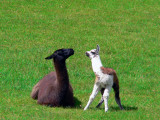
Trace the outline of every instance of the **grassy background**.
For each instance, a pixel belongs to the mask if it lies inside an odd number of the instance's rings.
[[[0,119],[67,119],[140,119],[156,119],[160,118],[159,114],[160,98],[160,29],[160,1],[158,0],[101,0],[54,0],[56,1],[48,0],[0,0],[0,7],[0,78]],[[73,48],[75,51],[75,55],[71,57],[66,61],[70,80],[74,89],[74,95],[81,103],[81,108],[77,102],[77,108],[53,108],[37,105],[35,101],[30,98],[30,93],[34,85],[45,75],[54,69],[52,65],[52,61],[46,61],[44,58],[60,48]],[[100,54],[102,62],[104,66],[114,68],[117,72],[120,82],[120,93],[122,104],[126,110],[120,111],[117,104],[115,103],[113,91],[111,91],[109,101],[109,110],[106,114],[104,111],[104,105],[99,109],[95,108],[100,98],[100,93],[96,98],[88,110],[84,112],[83,109],[86,105],[93,87],[95,77],[91,67],[91,62],[85,55],[85,51],[95,48],[98,43],[100,46]]]

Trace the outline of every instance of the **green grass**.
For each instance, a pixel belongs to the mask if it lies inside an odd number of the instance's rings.
[[[115,0],[90,0],[86,1],[82,0],[65,0],[46,1],[38,0],[1,0],[0,3],[0,85],[0,119],[67,119],[65,120],[86,119],[137,119],[147,119],[156,120],[160,118],[159,112],[160,100],[160,29],[160,0],[121,0],[123,1]],[[75,55],[71,57],[66,61],[70,80],[74,89],[74,95],[81,103],[81,108],[77,102],[77,108],[51,108],[38,105],[35,101],[30,98],[30,93],[34,85],[45,75],[54,69],[52,65],[52,61],[46,61],[44,58],[60,48],[73,48],[75,51]],[[106,114],[104,111],[104,105],[99,109],[95,108],[100,98],[100,93],[95,99],[87,111],[83,111],[93,87],[95,77],[91,67],[91,62],[85,55],[85,51],[95,48],[98,43],[100,46],[100,54],[102,62],[104,66],[114,68],[117,72],[120,82],[120,93],[122,104],[126,110],[120,111],[117,104],[115,103],[113,90],[111,91],[109,101],[109,110]]]

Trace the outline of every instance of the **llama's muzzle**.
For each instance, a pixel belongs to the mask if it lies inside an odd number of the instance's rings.
[[[86,51],[86,56],[90,57],[89,56],[89,53],[87,52]]]

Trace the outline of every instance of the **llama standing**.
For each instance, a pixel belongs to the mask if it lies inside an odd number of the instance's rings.
[[[99,45],[97,45],[97,49],[92,49],[94,50],[88,51],[87,50],[86,55],[91,59],[93,72],[94,72],[96,77],[94,87],[91,95],[90,96],[89,100],[85,108],[83,109],[86,110],[87,110],[89,106],[92,102],[98,93],[100,91],[101,91],[102,97],[98,105],[97,104],[97,108],[100,107],[103,102],[105,103],[105,112],[109,111],[108,110],[108,103],[109,93],[112,87],[113,87],[115,94],[115,99],[121,110],[124,108],[122,107],[119,95],[119,83],[115,70],[114,70],[110,68],[104,68],[101,62],[99,54],[99,49],[100,51]]]
[[[34,86],[32,91],[31,96],[33,99],[37,99],[37,103],[43,105],[47,105],[53,107],[57,107],[61,106],[64,107],[68,106],[72,107],[74,106],[74,102],[72,86],[70,85],[65,60],[69,57],[74,54],[74,50],[72,49],[60,49],[56,51],[52,54],[52,55],[44,59],[53,59],[54,64],[56,72],[52,72],[47,75],[42,79]]]

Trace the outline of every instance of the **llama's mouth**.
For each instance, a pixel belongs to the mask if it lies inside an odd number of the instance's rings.
[[[86,51],[86,56],[90,57],[89,56],[89,53],[87,52]]]
[[[74,50],[72,49],[70,49],[71,55],[73,55],[74,54]]]

